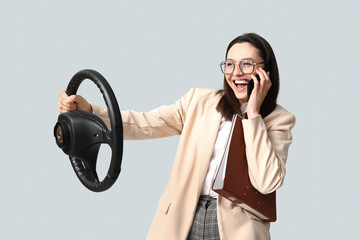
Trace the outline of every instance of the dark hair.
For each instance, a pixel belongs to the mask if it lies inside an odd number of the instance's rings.
[[[235,38],[235,39],[230,42],[226,51],[225,60],[227,57],[228,51],[234,44],[247,42],[259,50],[259,53],[265,63],[265,67],[264,70],[270,72],[270,78],[272,85],[267,94],[261,106],[260,111],[261,116],[264,118],[274,110],[276,106],[277,98],[279,90],[279,73],[276,59],[273,51],[269,43],[263,38],[257,34],[253,33],[247,33]],[[216,108],[218,112],[220,112],[224,118],[231,121],[233,114],[238,114],[242,115],[240,111],[240,105],[239,101],[236,97],[232,89],[228,84],[224,75],[223,90],[219,90],[218,93],[223,95],[220,100]]]

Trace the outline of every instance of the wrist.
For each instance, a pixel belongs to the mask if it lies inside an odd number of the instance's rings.
[[[248,119],[251,119],[256,117],[261,114],[257,111],[249,111],[251,112],[247,112]]]
[[[93,113],[93,110],[91,104],[89,103],[87,110],[89,113]]]

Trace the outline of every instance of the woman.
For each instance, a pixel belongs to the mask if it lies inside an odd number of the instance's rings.
[[[291,130],[295,123],[295,117],[286,110],[276,103],[279,87],[279,76],[275,56],[269,43],[257,34],[249,33],[235,38],[229,45],[226,52],[226,60],[220,64],[224,75],[224,90],[217,91],[208,89],[192,89],[173,105],[163,106],[146,113],[142,113],[131,111],[122,111],[122,115],[125,139],[149,139],[169,136],[177,134],[181,135],[177,152],[168,184],[159,202],[159,206],[148,234],[147,239],[159,240],[164,239],[180,240],[189,239],[262,239],[270,239],[269,228],[271,224],[262,221],[255,216],[212,191],[211,184],[215,169],[219,165],[221,158],[230,129],[232,115],[236,113],[244,117],[243,124],[249,175],[252,185],[263,194],[271,193],[282,185],[285,173],[285,165],[289,146],[292,141]],[[62,90],[59,101],[59,111],[63,113],[75,109],[92,112],[100,117],[109,125],[109,121],[106,109],[89,103],[79,95],[69,97]],[[248,100],[247,94],[247,84],[251,78],[254,82],[254,88]],[[259,82],[255,75],[259,76]]]

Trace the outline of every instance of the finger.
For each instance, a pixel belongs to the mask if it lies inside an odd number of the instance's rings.
[[[257,71],[257,72],[261,72],[264,78],[263,78],[261,82],[263,85],[268,87],[271,86],[271,81],[269,76],[269,72],[265,72],[265,70],[261,68],[260,67]]]
[[[263,73],[264,77],[264,82],[263,80],[264,86],[265,87],[268,89],[270,88],[272,84],[270,78],[270,74],[269,70],[268,72],[264,72],[266,71],[262,68],[259,68],[259,72],[260,71]]]
[[[76,105],[76,102],[74,100],[75,96],[70,96],[70,97],[66,95],[67,96],[62,95],[61,97],[60,95],[59,102],[60,102],[65,105]]]
[[[259,75],[260,79],[260,83],[259,81],[260,88],[262,88],[264,84],[265,78],[263,72],[262,72],[258,69],[257,68],[256,73]]]
[[[58,104],[59,109],[61,106],[61,108],[73,110],[76,109],[77,105],[73,103],[70,104],[59,101]]]
[[[270,78],[270,73],[268,70],[267,75],[269,79],[269,89],[272,85],[272,82]]]
[[[265,95],[266,97],[267,93],[268,89],[269,89],[268,84],[269,86],[269,79],[266,79],[265,76],[267,76],[264,70],[262,69],[257,69],[256,71],[260,77],[259,92],[260,95],[264,96]]]
[[[60,113],[65,113],[70,111],[71,110],[60,106],[59,107],[58,109]]]
[[[270,78],[270,72],[269,71],[267,72],[262,68],[260,66],[258,70],[263,74],[264,78],[264,79],[269,80]]]
[[[59,93],[60,98],[65,99],[67,99],[69,97],[66,92],[67,91],[63,90]]]
[[[77,105],[74,103],[67,103],[64,101],[59,100],[58,103],[58,105],[63,107],[66,108],[76,109]]]
[[[65,90],[62,90],[59,94],[61,99],[63,99],[63,101],[67,102],[71,103],[70,102],[74,103],[76,101],[77,95],[70,95],[70,96],[67,94]]]
[[[68,97],[65,101],[67,103],[76,103],[76,95],[72,95]]]
[[[260,84],[257,78],[254,74],[251,74],[251,77],[254,82],[254,87],[252,92],[255,94],[258,92],[259,86]]]
[[[75,109],[66,109],[60,108],[58,109],[60,113],[66,113],[71,111]]]
[[[264,80],[268,78],[268,77],[265,71],[261,68],[257,69],[256,70],[256,71],[259,75],[261,80],[263,80],[264,78]]]
[[[64,101],[59,100],[58,103],[58,108],[60,112],[67,112],[72,110],[76,110],[77,107],[76,104],[72,103],[71,104],[67,103],[62,102]]]
[[[259,91],[260,92],[265,95],[267,95],[267,93],[271,86],[271,82],[269,77],[267,73],[261,68],[260,68],[255,71],[259,74],[261,81]]]
[[[64,104],[73,104],[75,103],[73,99],[75,97],[69,97],[65,91],[64,89],[63,91],[61,91],[59,95],[60,95],[59,102],[62,102]]]
[[[60,105],[58,109],[60,113],[64,113],[75,110],[75,109],[65,107],[61,106]]]

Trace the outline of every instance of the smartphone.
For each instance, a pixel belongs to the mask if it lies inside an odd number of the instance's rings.
[[[248,100],[249,100],[254,87],[254,83],[253,79],[250,79],[250,80],[247,85],[247,92]],[[259,75],[255,75],[257,79],[259,82],[260,84],[260,79]]]

